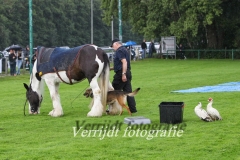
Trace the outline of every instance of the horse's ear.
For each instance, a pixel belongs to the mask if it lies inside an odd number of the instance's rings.
[[[29,86],[25,83],[23,83],[25,88],[26,88],[27,91],[29,91]]]
[[[35,75],[38,80],[41,81],[41,78],[38,72],[35,74]]]

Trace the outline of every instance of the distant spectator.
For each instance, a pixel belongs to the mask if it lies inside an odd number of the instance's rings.
[[[153,54],[153,53],[157,52],[156,51],[153,41],[151,41],[149,45],[149,56],[147,57],[151,58]]]
[[[16,58],[17,58],[15,54],[13,49],[10,49],[9,57],[10,67],[10,72],[11,76],[16,76]]]
[[[179,45],[180,57],[182,59],[186,59],[186,57],[184,53],[184,48],[182,44]]]
[[[28,44],[25,49],[26,49],[25,54],[24,52],[24,57],[28,57],[30,53],[29,52],[30,49]]]
[[[16,74],[19,75],[20,75],[20,69],[22,65],[22,61],[23,55],[21,49],[19,52],[18,50],[17,57],[17,62],[16,60],[17,64],[17,70]]]
[[[144,39],[142,43],[141,42],[142,54],[142,59],[146,58],[145,57],[147,47],[145,39]]]
[[[28,44],[26,47],[25,55],[24,53],[25,61],[25,66],[26,70],[29,70],[30,66],[29,60],[30,50]]]

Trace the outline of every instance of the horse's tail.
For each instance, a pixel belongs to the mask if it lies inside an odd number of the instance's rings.
[[[104,61],[104,65],[101,75],[100,74],[99,86],[101,90],[101,100],[103,107],[103,111],[107,110],[106,109],[107,100],[107,96],[109,85],[108,87],[109,83],[110,69],[110,63],[108,57],[106,53],[104,53],[103,56]]]

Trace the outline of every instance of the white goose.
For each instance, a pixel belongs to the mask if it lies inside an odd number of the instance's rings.
[[[210,116],[208,114],[202,107],[202,105],[200,101],[197,106],[196,106],[194,110],[196,115],[202,120],[207,122],[211,122],[212,120]]]
[[[218,113],[218,109],[217,111],[216,109],[212,107],[213,101],[213,99],[211,98],[208,99],[209,102],[207,106],[207,113],[211,116],[212,120],[222,120],[222,116],[221,118],[219,111]]]

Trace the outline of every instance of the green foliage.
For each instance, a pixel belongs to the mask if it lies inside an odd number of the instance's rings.
[[[144,35],[145,39],[152,39],[159,40],[163,36],[177,36],[177,43],[186,43],[183,45],[193,48],[218,48],[222,49],[226,47],[229,48],[240,48],[238,41],[239,20],[240,13],[238,11],[240,5],[240,1],[211,0],[212,1],[200,0],[156,0],[136,0],[134,1],[122,0],[122,12],[124,21],[129,21],[133,27],[133,31]],[[115,1],[105,1],[102,3],[102,7],[104,14],[104,20],[109,22],[109,18],[106,16],[113,15],[117,15],[117,9],[108,8],[109,3],[114,3],[116,6],[117,0]]]
[[[91,1],[87,0],[75,1],[77,0],[39,0],[37,1],[32,1],[33,36],[33,46],[44,46],[48,47],[59,46],[67,46],[72,47],[81,45],[91,43]],[[25,47],[29,42],[29,5],[27,0],[0,0],[1,5],[0,8],[0,50],[3,50],[4,48],[13,44],[19,44]],[[102,19],[101,0],[93,0],[93,43],[99,46],[105,46],[109,45],[112,39],[111,36],[111,27],[103,23]],[[127,28],[124,32],[124,39],[129,39],[138,38],[137,34],[132,33],[128,23],[124,23],[124,29]],[[118,22],[114,26],[115,37],[118,37]]]
[[[52,109],[52,104],[47,87],[46,87],[40,115],[28,115],[27,110],[28,106],[26,106],[26,116],[23,115],[23,107],[25,100],[25,90],[22,83],[29,83],[29,73],[14,77],[0,77],[1,98],[0,127],[0,159],[22,160],[29,159],[125,159],[176,159],[181,160],[192,159],[196,160],[207,159],[217,160],[222,159],[239,159],[240,136],[239,133],[239,92],[220,92],[198,93],[171,93],[171,91],[203,86],[209,86],[229,82],[238,82],[240,78],[239,69],[239,62],[230,60],[184,60],[146,59],[142,61],[132,62],[132,70],[133,78],[132,82],[133,88],[141,87],[140,92],[135,96],[138,110],[133,116],[144,116],[151,119],[152,124],[159,124],[159,104],[164,101],[167,102],[184,102],[184,109],[183,122],[187,125],[181,137],[155,137],[149,141],[144,137],[122,137],[127,126],[124,124],[119,132],[118,137],[106,137],[102,140],[98,137],[82,137],[80,133],[75,137],[73,135],[73,127],[76,127],[76,120],[85,121],[90,124],[104,124],[109,123],[113,124],[117,121],[122,122],[124,118],[129,116],[125,108],[122,116],[110,116],[104,115],[99,118],[90,118],[86,116],[89,110],[90,99],[86,99],[82,94],[88,85],[87,81],[72,85],[60,84],[61,101],[65,114],[63,117],[55,118],[48,116],[48,112]],[[209,96],[214,99],[213,107],[217,108],[224,120],[209,123],[201,121],[194,113],[194,107],[201,101],[205,109]],[[111,71],[111,80],[113,75]]]
[[[239,38],[240,14],[239,9],[240,5],[240,1],[213,0],[209,1],[203,0],[148,0],[136,0],[132,1],[126,0],[122,0],[123,41],[134,40],[140,43],[144,37],[148,42],[152,39],[159,41],[162,36],[177,36],[177,43],[182,43],[189,48],[207,49],[240,48]],[[90,9],[90,0],[82,0],[81,2],[74,0],[39,0],[33,1],[33,34],[34,46],[42,45],[47,47],[56,46],[77,46],[83,44],[90,43],[91,36]],[[18,44],[25,46],[29,43],[28,2],[24,0],[0,0],[0,50],[12,44]],[[110,23],[113,18],[114,37],[118,37],[118,0],[93,0],[93,12],[94,44],[100,46],[109,45],[112,38]]]

